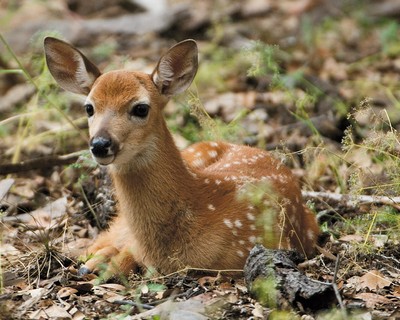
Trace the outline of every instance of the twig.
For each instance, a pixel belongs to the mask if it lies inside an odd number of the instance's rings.
[[[347,314],[346,309],[341,298],[341,296],[338,288],[336,283],[337,279],[337,275],[339,266],[340,259],[340,255],[338,253],[337,258],[335,263],[334,276],[332,282],[332,286],[337,300],[339,304],[341,310],[342,316],[343,319],[347,319]]]
[[[157,276],[147,279],[149,281],[155,281],[165,279],[171,277],[175,275],[179,275],[179,274],[191,271],[197,272],[218,273],[216,274],[226,273],[230,274],[231,273],[235,273],[242,274],[244,270],[240,269],[224,269],[220,270],[216,269],[207,269],[188,267],[184,268],[176,271],[165,275]]]
[[[28,160],[13,164],[6,164],[0,165],[0,175],[6,175],[6,174],[22,172],[39,169],[49,168],[58,165],[63,165],[70,164],[76,162],[80,155],[82,155],[83,151],[79,151],[64,155],[55,155]]]
[[[375,195],[357,195],[343,194],[324,192],[302,191],[302,193],[305,198],[318,199],[324,199],[324,201],[330,201],[339,202],[349,207],[355,207],[361,204],[373,204],[371,203],[385,204],[395,206],[400,205],[400,197],[377,196]]]
[[[114,303],[121,305],[127,305],[134,306],[140,308],[149,310],[154,308],[156,306],[154,306],[147,304],[143,304],[139,302],[137,302],[130,300],[115,300]]]

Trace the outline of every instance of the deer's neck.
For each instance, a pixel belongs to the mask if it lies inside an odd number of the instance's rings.
[[[131,166],[122,170],[111,170],[117,198],[119,205],[120,213],[126,216],[128,221],[132,223],[135,233],[139,235],[143,232],[145,237],[158,232],[165,233],[170,224],[171,228],[174,224],[188,220],[192,215],[195,206],[191,199],[196,199],[197,187],[197,181],[186,167],[182,159],[179,151],[176,147],[170,134],[164,125],[164,131],[156,140],[150,159],[140,166]],[[176,230],[172,227],[171,232]]]

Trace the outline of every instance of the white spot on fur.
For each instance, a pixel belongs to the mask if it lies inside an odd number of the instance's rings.
[[[239,257],[244,257],[244,255],[243,251],[239,250],[236,252]]]
[[[217,179],[216,181],[215,179],[215,183],[218,185],[221,184],[221,180]]]
[[[199,167],[204,165],[204,160],[199,158],[197,159],[195,159],[192,163],[194,166]]]
[[[238,219],[234,221],[234,225],[238,228],[241,228],[243,226],[242,222]]]
[[[250,230],[256,230],[256,226],[253,224],[250,225]]]
[[[307,232],[307,236],[309,240],[314,240],[315,234],[312,230],[308,230]]]
[[[244,245],[245,243],[245,241],[244,240],[240,240],[238,241],[240,245]]]
[[[224,219],[223,221],[226,226],[231,229],[233,228],[233,224],[231,220],[229,219]]]
[[[189,170],[191,169],[188,169],[188,170],[189,174],[196,179],[198,177],[197,174]]]
[[[214,147],[218,147],[218,143],[214,142],[210,142],[210,146]]]
[[[192,147],[190,147],[186,149],[188,152],[192,153],[196,150]]]
[[[232,165],[230,163],[224,164],[223,168],[224,167],[225,168],[228,168]]]
[[[198,158],[202,156],[202,152],[196,152],[194,156]]]
[[[211,204],[208,204],[208,209],[212,211],[215,211],[216,208],[214,208],[216,207]]]
[[[255,219],[255,217],[253,213],[249,212],[247,212],[246,215],[248,220],[250,221],[254,221]]]
[[[210,182],[210,181],[207,177],[204,181],[204,183],[209,184]]]
[[[255,244],[257,240],[256,236],[250,236],[248,239],[250,243]]]
[[[211,151],[208,151],[208,155],[212,158],[218,157],[216,156],[218,155],[217,151],[213,150],[209,150]]]

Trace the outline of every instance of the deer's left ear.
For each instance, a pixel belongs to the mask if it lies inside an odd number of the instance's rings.
[[[157,66],[151,76],[153,81],[159,89],[160,93],[169,97],[184,91],[190,86],[196,74],[198,67],[198,51],[196,41],[188,39],[178,43],[168,50],[168,52],[160,58]]]
[[[46,37],[44,40],[44,48],[47,64],[50,72],[59,85],[64,89],[71,92],[88,95],[94,82],[101,74],[97,67],[77,49],[71,45],[58,39],[50,37]]]

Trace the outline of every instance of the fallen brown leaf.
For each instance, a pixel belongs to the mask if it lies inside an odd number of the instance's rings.
[[[57,294],[57,297],[62,299],[63,298],[67,298],[74,294],[78,292],[78,290],[70,287],[64,287],[60,289]]]
[[[205,286],[210,285],[214,285],[217,279],[217,277],[205,276],[198,279],[198,281],[199,285],[204,287]]]
[[[372,291],[388,286],[393,282],[385,278],[383,274],[377,270],[371,270],[364,275],[359,279],[362,287],[370,289]]]
[[[359,293],[354,296],[354,298],[363,300],[364,301],[367,308],[374,308],[376,304],[391,304],[392,302],[391,300],[383,296],[373,293]]]
[[[351,235],[346,235],[339,238],[339,241],[346,242],[354,242],[359,243],[364,241],[364,239],[361,235],[353,234],[349,234]]]

